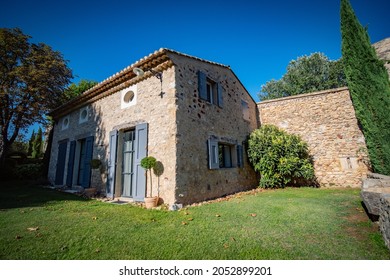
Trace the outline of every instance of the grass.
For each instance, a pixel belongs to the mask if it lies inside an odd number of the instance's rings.
[[[361,205],[358,189],[319,189],[307,188],[259,191],[236,195],[220,201],[187,208],[180,211],[147,210],[133,205],[115,205],[94,200],[87,200],[77,196],[22,183],[12,183],[1,183],[0,192],[0,259],[130,259],[146,260],[157,259],[189,259],[193,260],[208,259],[232,259],[236,260],[269,259],[332,259],[390,259],[390,252],[386,247],[376,224],[369,220]]]

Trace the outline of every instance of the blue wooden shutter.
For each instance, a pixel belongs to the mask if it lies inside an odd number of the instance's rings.
[[[148,134],[148,127],[147,122],[136,126],[135,135],[135,142],[134,161],[133,194],[133,199],[136,201],[143,201],[145,197],[146,193],[146,184],[145,169],[141,167],[140,163],[143,158],[147,156]]]
[[[223,106],[223,88],[221,84],[219,82],[217,85],[218,101],[218,106],[222,108]]]
[[[106,191],[106,196],[109,198],[114,198],[115,188],[115,181],[117,158],[117,144],[118,132],[119,131],[115,130],[110,132],[109,145],[109,149],[108,170],[107,182]]]
[[[200,71],[198,71],[198,85],[199,97],[204,100],[207,100],[207,79],[206,74]]]
[[[75,157],[75,153],[76,141],[71,141],[70,144],[69,154],[68,165],[67,174],[66,185],[68,186],[72,186],[73,178],[74,161]]]
[[[91,165],[90,163],[92,159],[93,151],[94,137],[92,136],[86,138],[86,149],[84,165],[84,171],[82,180],[81,185],[84,188],[88,188],[90,187],[91,171]]]
[[[243,151],[243,146],[241,145],[237,145],[237,166],[241,168],[244,166]]]
[[[218,141],[217,141],[213,139],[209,139],[208,142],[208,153],[209,169],[218,169],[219,167],[219,154],[218,145]]]
[[[55,185],[63,185],[64,183],[64,173],[66,157],[67,145],[67,141],[63,141],[59,143],[58,150],[57,163],[55,181]]]

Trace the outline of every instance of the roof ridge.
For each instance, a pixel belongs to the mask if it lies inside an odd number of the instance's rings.
[[[168,52],[175,53],[175,54],[183,56],[194,59],[204,62],[209,63],[211,64],[221,66],[230,69],[230,65],[226,65],[221,63],[219,63],[209,60],[201,58],[181,52],[172,49],[166,48],[162,48],[159,50],[163,50]]]

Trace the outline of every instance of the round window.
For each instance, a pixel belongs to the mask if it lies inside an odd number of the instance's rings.
[[[63,126],[66,127],[67,127],[69,123],[69,119],[67,118],[65,118],[63,122]]]
[[[123,100],[125,103],[129,103],[133,100],[135,95],[133,91],[131,90],[127,91],[124,95]]]
[[[84,120],[87,118],[87,113],[88,113],[86,109],[84,109],[81,113],[81,119]]]

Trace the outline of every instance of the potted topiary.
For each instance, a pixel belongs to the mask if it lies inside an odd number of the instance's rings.
[[[153,197],[152,194],[152,174],[151,169],[155,167],[157,160],[153,157],[151,156],[147,156],[141,160],[141,168],[142,166],[145,170],[146,176],[148,171],[149,171],[150,175],[150,196],[145,197],[145,204],[146,208],[152,208],[157,206],[158,198],[159,200],[158,196]]]

